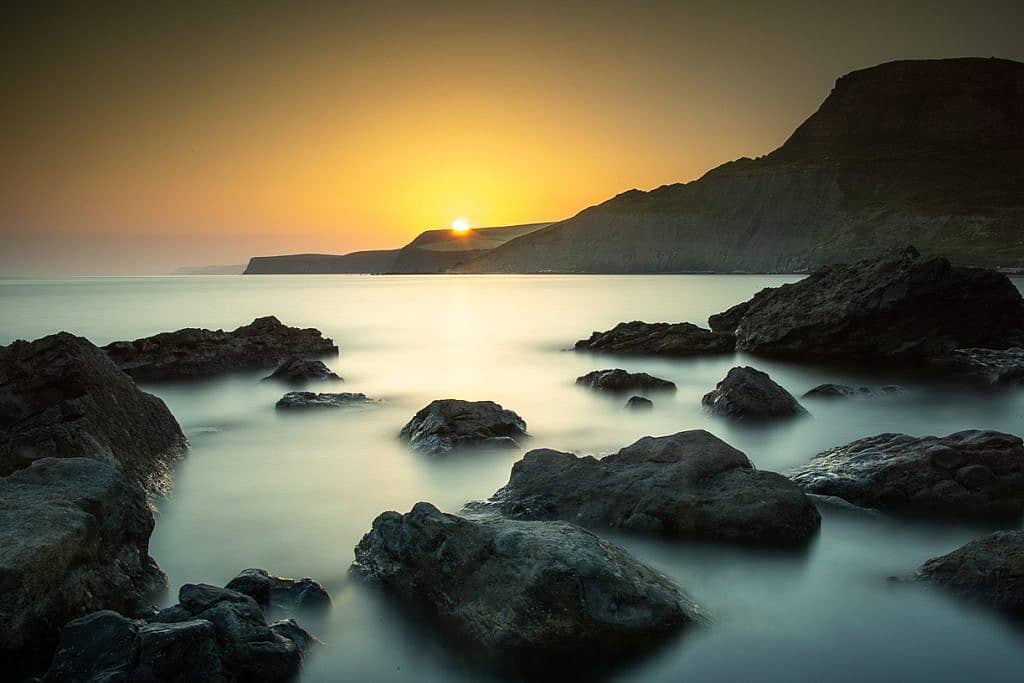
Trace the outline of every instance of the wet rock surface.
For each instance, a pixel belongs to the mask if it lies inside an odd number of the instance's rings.
[[[896,385],[887,385],[876,388],[861,386],[856,387],[842,384],[826,383],[812,388],[803,394],[801,398],[834,399],[857,398],[872,398],[899,394],[903,392],[903,388]]]
[[[693,430],[662,437],[645,437],[611,455],[599,459],[546,449],[532,450],[513,466],[510,481],[488,502],[506,516],[521,519],[560,519],[591,527],[615,528],[679,538],[777,546],[799,546],[809,541],[817,532],[821,520],[815,507],[799,488],[782,474],[754,469],[746,455],[704,430]]]
[[[949,368],[968,377],[993,385],[1015,385],[1024,384],[1024,348],[1015,347],[1004,349],[990,349],[974,348],[956,349],[949,356],[937,359],[935,364],[941,367]]]
[[[177,422],[162,400],[138,389],[133,380],[122,373],[101,350],[86,339],[65,333],[58,333],[31,342],[19,341],[0,349],[0,475],[6,475],[42,458],[90,457],[109,464],[152,491],[163,490],[169,485],[168,468],[185,453],[187,442]]]
[[[458,448],[470,446],[518,448],[519,440],[527,436],[525,421],[516,413],[490,401],[467,401],[455,399],[443,399],[434,401],[418,412],[402,429],[399,436],[415,450],[432,455],[444,454]]]
[[[702,403],[708,411],[714,414],[737,419],[765,420],[806,415],[807,411],[790,393],[771,379],[768,374],[751,367],[733,367],[714,390],[704,395]]]
[[[232,331],[187,328],[129,341],[113,342],[103,348],[119,368],[139,381],[152,381],[202,378],[231,372],[272,368],[294,355],[309,358],[338,355],[338,347],[315,328],[301,329],[284,325],[274,316],[265,316]]]
[[[948,554],[931,559],[918,568],[914,576],[916,580],[932,583],[962,598],[990,606],[999,611],[1017,618],[1024,618],[1024,530],[998,532],[970,542]]]
[[[319,393],[300,391],[302,392],[288,392],[275,404],[276,408],[284,410],[297,409],[340,408],[349,406],[373,403],[373,400],[362,393]]]
[[[332,371],[321,361],[297,357],[293,357],[286,360],[272,373],[263,379],[263,381],[276,381],[293,384],[300,384],[315,381],[342,381],[341,377]]]
[[[380,515],[356,548],[352,574],[375,583],[436,623],[450,639],[467,644],[477,656],[517,666],[538,667],[578,660],[586,665],[644,652],[685,625],[701,621],[700,610],[684,596],[670,580],[633,558],[626,551],[576,526],[562,522],[527,522],[491,517],[472,519],[442,513],[429,503],[419,503],[408,513],[387,512]]]
[[[796,470],[791,477],[801,488],[810,493],[839,497],[859,506],[897,513],[921,515],[939,515],[953,519],[1019,518],[1024,510],[1024,445],[1019,437],[999,432],[982,430],[967,430],[941,437],[914,437],[903,434],[886,433],[858,440],[816,455],[809,464]]]
[[[603,391],[619,393],[634,391],[656,392],[675,391],[676,387],[675,383],[651,375],[647,373],[631,373],[621,369],[606,369],[593,371],[577,378],[576,384]]]
[[[589,351],[619,354],[681,356],[693,356],[731,353],[735,346],[735,338],[730,334],[717,333],[690,323],[650,323],[634,321],[620,323],[610,330],[602,332],[596,331],[587,339],[577,341],[574,347],[576,351]]]
[[[295,579],[270,575],[265,569],[254,568],[244,570],[227,584],[226,588],[252,597],[262,608],[275,607],[286,611],[303,610],[324,610],[332,606],[332,599],[321,583],[310,578]]]

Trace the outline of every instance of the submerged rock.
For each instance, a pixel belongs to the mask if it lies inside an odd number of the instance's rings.
[[[681,538],[791,547],[808,542],[816,533],[821,520],[815,507],[793,482],[780,474],[755,469],[745,455],[704,430],[693,430],[662,437],[645,437],[613,454],[599,459],[544,449],[530,451],[513,466],[510,480],[489,502],[505,515],[521,519],[560,519],[592,527],[611,527]]]
[[[952,266],[946,258],[922,257],[912,246],[882,257],[825,267],[798,282],[760,291],[753,298],[709,319],[712,330],[736,335],[736,350],[760,354],[858,358],[925,359],[946,355],[955,349],[967,347],[1004,348],[1020,336],[1024,321],[1024,299],[1008,277],[992,270]]]
[[[120,341],[109,344],[104,349],[121,370],[141,381],[202,378],[230,372],[271,368],[294,356],[310,357],[338,355],[338,348],[331,339],[323,337],[321,332],[313,328],[302,329],[283,325],[275,316],[265,316],[232,331],[187,328],[129,341]]]
[[[17,341],[7,347],[0,347],[0,475],[6,475],[41,458],[88,457],[107,463],[152,491],[164,489],[168,484],[169,466],[184,454],[187,442],[177,422],[161,399],[139,390],[131,378],[121,373],[101,350],[86,339],[62,332],[30,342]]]
[[[652,401],[644,397],[635,395],[628,399],[625,405],[626,409],[637,410],[648,410],[653,409],[654,405]]]
[[[467,643],[486,658],[538,668],[575,656],[604,661],[611,657],[638,654],[685,625],[702,620],[698,608],[683,595],[670,580],[635,559],[624,550],[576,526],[562,522],[523,522],[496,517],[477,520],[441,513],[432,504],[419,502],[409,513],[386,512],[380,515],[355,549],[353,574],[381,585],[412,606],[427,612],[445,632]]]
[[[166,579],[149,555],[148,544],[155,521],[144,490],[109,465],[89,458],[43,459],[0,480],[0,640],[0,651],[6,660],[29,666],[52,651],[60,627],[71,619],[91,611],[105,609],[132,612],[166,587]]]
[[[840,497],[856,505],[890,512],[964,519],[991,518],[1018,519],[1024,510],[1024,443],[1016,436],[993,431],[967,430],[941,437],[918,437],[888,433],[861,439],[816,455],[809,464],[795,471],[792,478],[801,488],[810,493]]]
[[[812,388],[803,394],[802,398],[818,398],[827,399],[850,398],[870,398],[885,395],[892,395],[902,393],[902,387],[895,385],[886,385],[876,389],[868,387],[855,387],[847,385],[829,383],[825,383]]]
[[[736,339],[730,334],[720,334],[689,323],[650,323],[634,321],[620,323],[610,330],[602,332],[594,331],[589,339],[576,341],[574,349],[578,351],[590,351],[623,354],[681,356],[709,355],[733,352]]]
[[[716,387],[702,398],[702,404],[711,412],[715,414],[738,419],[768,419],[806,415],[807,412],[791,394],[771,379],[768,374],[751,367],[733,367]]]
[[[311,578],[294,579],[270,575],[265,569],[253,568],[244,570],[227,584],[226,588],[252,597],[260,606],[265,608],[273,606],[285,610],[325,610],[333,605],[332,599],[322,584]]]
[[[303,392],[288,392],[275,404],[277,409],[331,408],[340,408],[358,404],[373,403],[364,393],[318,393],[301,391]]]
[[[516,413],[490,401],[467,401],[455,399],[443,399],[434,401],[419,411],[402,429],[398,437],[408,442],[413,449],[432,455],[444,454],[454,449],[467,446],[518,447],[518,438],[527,436],[525,421]]]
[[[1024,530],[1000,531],[970,542],[948,554],[931,559],[918,568],[914,576],[915,580],[933,583],[963,598],[988,605],[1000,611],[1019,618],[1024,617]]]
[[[1024,383],[1024,348],[1014,347],[1006,349],[988,349],[974,348],[956,349],[949,356],[936,359],[936,365],[951,368],[973,378],[978,378],[991,385],[1015,385]]]
[[[575,384],[591,387],[598,390],[611,392],[648,391],[676,391],[675,383],[644,373],[631,373],[621,369],[606,369],[593,371],[577,378]]]
[[[312,381],[342,381],[341,377],[329,369],[322,361],[297,357],[293,357],[284,361],[274,372],[263,379],[263,381],[278,381],[295,384],[300,384]]]

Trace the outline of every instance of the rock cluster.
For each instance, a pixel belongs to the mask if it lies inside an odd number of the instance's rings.
[[[276,408],[285,410],[313,408],[340,408],[348,406],[369,403],[373,402],[364,393],[318,393],[303,391],[286,393],[276,404]]]
[[[961,597],[990,606],[1002,612],[1018,618],[1024,617],[1024,530],[997,532],[983,538],[970,542],[948,554],[928,560],[915,572],[915,579],[932,583]]]
[[[590,338],[577,341],[574,348],[578,351],[590,351],[620,354],[645,355],[690,356],[730,353],[734,350],[735,338],[730,334],[720,334],[697,326],[691,323],[650,323],[634,321],[620,323],[610,330],[593,332]]]
[[[289,611],[300,610],[324,610],[332,606],[333,602],[329,594],[319,582],[310,578],[295,579],[270,575],[265,569],[251,568],[243,571],[227,584],[225,588],[247,595],[252,598],[263,608],[273,607]]]
[[[631,373],[621,369],[606,369],[593,371],[577,378],[576,384],[593,388],[602,391],[621,393],[635,391],[655,392],[660,391],[676,391],[675,383],[651,375],[647,373]]]
[[[711,413],[737,419],[771,419],[804,415],[808,413],[791,394],[771,379],[768,374],[751,367],[733,367],[714,390],[703,396],[702,403]]]
[[[419,411],[402,429],[399,436],[415,450],[432,455],[444,454],[457,448],[472,446],[518,448],[518,439],[527,436],[525,421],[516,413],[490,401],[467,401],[455,399],[443,399],[434,401]]]
[[[328,368],[322,361],[297,357],[293,357],[286,360],[272,373],[263,379],[266,381],[277,381],[294,384],[300,384],[315,381],[339,381],[343,379]]]

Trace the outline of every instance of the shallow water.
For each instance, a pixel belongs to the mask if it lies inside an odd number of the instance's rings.
[[[319,327],[342,347],[341,357],[327,361],[347,382],[326,390],[360,391],[383,400],[379,405],[301,414],[278,414],[272,406],[286,388],[258,382],[261,372],[193,383],[145,385],[168,403],[193,444],[169,498],[162,501],[150,550],[176,589],[184,582],[224,583],[245,567],[260,566],[278,574],[319,578],[331,591],[337,604],[325,622],[306,622],[325,643],[305,669],[303,681],[475,681],[487,678],[392,606],[346,577],[354,546],[380,511],[406,510],[422,499],[454,513],[469,500],[486,498],[506,482],[517,451],[470,452],[437,459],[410,453],[394,436],[414,412],[434,398],[491,399],[519,412],[529,423],[530,445],[603,455],[642,437],[704,427],[744,451],[759,468],[785,471],[827,447],[876,433],[944,434],[964,428],[990,428],[1020,434],[1024,391],[973,392],[923,376],[878,369],[858,372],[731,356],[691,360],[627,359],[566,352],[574,340],[628,319],[700,322],[757,291],[795,277],[706,276],[270,276],[0,280],[0,344],[66,329],[100,344],[190,326],[231,328],[271,313],[287,324]],[[706,609],[714,623],[702,632],[691,632],[610,678],[623,681],[835,680],[1019,681],[1024,660],[1024,632],[989,613],[917,586],[887,581],[985,532],[986,528],[869,518],[825,510],[820,536],[808,551],[797,555],[618,536],[614,539],[674,579]],[[904,394],[871,400],[805,401],[813,417],[762,427],[740,426],[703,414],[700,397],[737,364],[753,364],[797,395],[824,381],[906,386]],[[575,376],[608,366],[645,371],[677,382],[676,395],[656,395],[650,413],[626,412],[623,397],[607,397],[575,386]]]

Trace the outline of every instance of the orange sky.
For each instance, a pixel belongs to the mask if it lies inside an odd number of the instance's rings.
[[[804,2],[781,3],[769,14],[758,3],[558,3],[243,3],[168,3],[165,9],[70,3],[66,11],[15,15],[4,27],[0,187],[1,274],[164,273],[177,266],[243,262],[251,255],[293,252],[335,252],[399,246],[422,231],[464,215],[476,226],[561,219],[627,189],[692,179],[725,160],[768,153],[814,110],[841,73],[896,58],[974,55],[1024,58],[1015,3],[950,3],[922,13],[887,2],[842,11]]]

